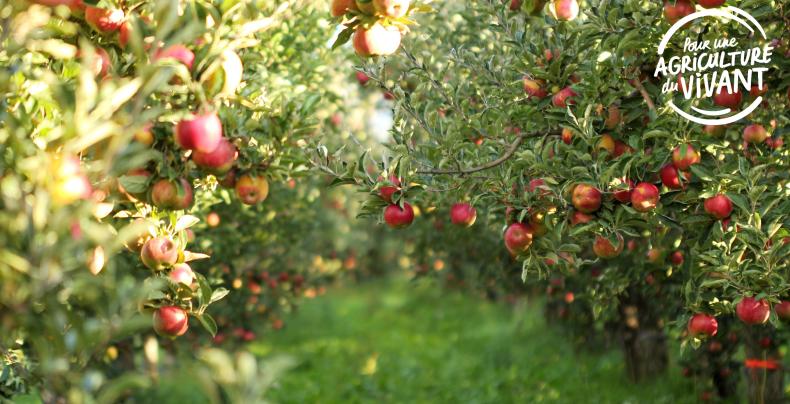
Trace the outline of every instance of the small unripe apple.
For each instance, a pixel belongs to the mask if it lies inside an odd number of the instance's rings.
[[[468,203],[456,203],[452,205],[450,212],[451,220],[453,224],[464,227],[470,227],[475,223],[477,215],[476,209],[472,205]]]
[[[374,7],[377,14],[385,17],[394,18],[399,18],[405,16],[409,9],[410,0],[373,0]]]
[[[570,87],[565,87],[555,94],[552,98],[552,105],[559,108],[565,108],[569,105],[575,104],[573,97],[577,96],[577,93]]]
[[[578,16],[579,12],[579,6],[577,0],[554,0],[550,6],[549,10],[552,15],[558,20],[563,21],[569,21],[573,20]]]
[[[411,205],[405,202],[404,201],[403,207],[393,204],[386,207],[384,211],[384,219],[387,225],[392,228],[403,228],[408,226],[414,221],[414,211]]]
[[[719,7],[725,4],[726,0],[698,0],[698,4],[703,7],[706,8],[714,8]]]
[[[353,45],[357,55],[362,57],[391,55],[397,51],[401,41],[401,34],[397,27],[393,26],[385,26],[377,23],[365,30],[363,26],[359,26],[355,32],[353,38]]]
[[[532,79],[527,76],[525,76],[522,81],[524,90],[529,96],[534,98],[541,99],[545,98],[548,94],[545,88],[545,82],[542,80]]]
[[[202,153],[212,153],[219,145],[223,135],[222,124],[219,117],[215,111],[202,114],[194,114],[190,117],[182,120],[176,125],[175,132],[176,143],[183,149],[198,151]]]
[[[221,175],[229,171],[233,166],[238,154],[236,147],[229,141],[225,138],[223,136],[214,151],[207,153],[196,151],[192,154],[192,159],[198,166],[207,170],[212,173]]]
[[[186,311],[179,307],[175,306],[164,306],[157,309],[153,315],[153,327],[157,334],[172,338],[183,335],[188,330],[188,315]]]
[[[167,237],[160,237],[152,238],[145,242],[140,253],[141,260],[145,266],[150,269],[158,271],[171,266],[175,264],[178,259],[179,251],[175,243]]]
[[[688,322],[687,329],[690,335],[694,337],[703,336],[716,336],[718,329],[718,324],[716,319],[712,316],[705,314],[699,313],[692,316]]]
[[[774,310],[780,320],[785,321],[790,321],[790,301],[786,300],[782,300],[782,301],[774,306]]]
[[[743,134],[743,140],[748,143],[755,144],[760,144],[764,142],[768,137],[767,131],[762,125],[758,124],[751,124],[744,129]]]
[[[705,212],[719,220],[729,217],[733,210],[733,206],[731,200],[725,195],[719,194],[705,200],[703,205]]]
[[[572,194],[572,204],[577,210],[583,213],[592,213],[600,209],[602,201],[601,192],[596,188],[587,184],[579,184],[574,187]]]
[[[657,205],[660,198],[659,190],[654,184],[643,182],[636,185],[636,186],[632,192],[631,199],[632,207],[639,212],[647,212],[654,209]]]
[[[736,306],[736,313],[740,320],[746,324],[751,325],[757,325],[766,323],[770,314],[770,304],[764,299],[758,300],[752,297],[744,297]]]
[[[689,181],[691,177],[691,173],[687,172],[679,171],[673,164],[667,163],[660,171],[660,177],[662,182],[667,188],[676,190],[685,188],[685,183]],[[680,174],[682,173],[684,181],[682,184]]]
[[[119,9],[107,9],[91,6],[85,6],[85,20],[94,29],[101,33],[110,33],[119,29],[123,23],[125,16],[123,11]]]
[[[269,184],[265,177],[246,174],[238,178],[235,185],[236,194],[243,204],[254,205],[262,202],[267,198],[269,190]]]
[[[715,93],[713,99],[714,104],[732,109],[736,109],[740,106],[742,99],[742,93],[736,90],[730,94],[726,87],[721,89],[721,92]]]
[[[193,204],[193,189],[191,184],[184,177],[177,180],[171,181],[172,180],[162,179],[156,182],[151,189],[151,200],[154,205],[161,209],[176,210],[182,210],[187,209]]]
[[[334,17],[338,17],[343,15],[350,11],[354,11],[358,10],[356,4],[355,0],[332,0],[331,7],[331,15]]]
[[[699,163],[701,159],[699,153],[695,150],[693,146],[689,145],[685,145],[685,147],[676,147],[673,151],[672,158],[673,164],[677,169],[682,170],[688,170],[691,165]]]
[[[175,264],[168,274],[168,278],[173,282],[177,284],[180,283],[184,284],[188,286],[192,285],[195,279],[195,275],[193,271],[189,265],[185,263],[178,263],[180,264]]]
[[[603,259],[611,259],[620,255],[624,248],[624,239],[620,234],[616,234],[617,244],[616,246],[607,238],[597,235],[593,244],[593,250],[596,256]]]
[[[195,54],[189,49],[182,45],[173,45],[164,49],[159,49],[155,54],[153,58],[154,61],[165,59],[173,59],[185,65],[190,70],[192,69],[195,58]]]
[[[694,5],[688,0],[674,0],[674,5],[672,0],[665,0],[664,5],[664,15],[670,24],[673,24],[682,18],[695,12]]]
[[[534,230],[529,225],[521,223],[512,223],[506,230],[504,234],[504,239],[506,247],[511,254],[517,255],[528,250],[532,243]]]

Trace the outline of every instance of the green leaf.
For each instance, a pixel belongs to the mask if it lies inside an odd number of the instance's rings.
[[[212,293],[209,303],[213,303],[222,299],[229,294],[229,290],[225,288],[216,288]]]
[[[335,49],[349,41],[351,37],[355,30],[353,26],[349,26],[339,33],[334,43],[332,44],[331,49]]]
[[[204,328],[210,333],[212,337],[216,336],[217,330],[217,325],[213,317],[206,313],[203,314],[197,317]]]

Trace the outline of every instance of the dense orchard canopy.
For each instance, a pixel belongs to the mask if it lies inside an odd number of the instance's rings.
[[[0,399],[31,395],[45,402],[138,401],[177,360],[204,369],[200,379],[227,402],[257,402],[271,383],[267,370],[243,346],[284,327],[302,299],[319,296],[336,283],[385,275],[396,270],[511,303],[545,288],[545,318],[564,322],[577,344],[612,336],[623,343],[627,374],[639,382],[666,371],[670,337],[682,342],[686,371],[726,398],[733,395],[730,373],[739,342],[744,344],[748,397],[755,402],[774,402],[784,394],[779,349],[787,341],[785,321],[790,317],[790,153],[784,143],[790,129],[790,2],[783,0],[501,0],[436,2],[413,0],[213,0],[11,0],[0,2],[0,323]]]

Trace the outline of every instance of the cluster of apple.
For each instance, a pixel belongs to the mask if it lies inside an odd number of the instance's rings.
[[[383,216],[385,223],[393,229],[408,227],[413,222],[415,215],[414,209],[409,203],[404,201],[400,204],[396,203],[393,197],[397,192],[402,192],[401,183],[400,179],[395,176],[390,176],[388,181],[382,182],[378,192],[379,197],[389,205],[384,208]],[[469,202],[459,202],[452,205],[450,211],[450,220],[452,224],[462,227],[470,227],[475,223],[477,216],[477,211]]]
[[[527,12],[531,14],[536,14],[542,11],[547,2],[549,2],[549,13],[556,19],[560,21],[570,21],[576,19],[578,16],[580,8],[577,0],[527,0],[526,2],[523,0],[511,0],[509,6],[510,10],[515,11],[519,10],[526,6]]]
[[[684,17],[696,12],[693,0],[664,0],[664,16],[670,24],[673,24]],[[725,4],[727,0],[697,0],[697,4],[705,8],[716,8]]]
[[[753,297],[744,297],[736,306],[736,314],[740,321],[747,325],[761,325],[767,323],[771,312],[771,307],[768,301],[764,299],[757,299]],[[715,317],[704,313],[697,313],[691,317],[687,325],[687,329],[690,335],[696,337],[715,336],[718,331],[718,323]],[[785,300],[773,306],[774,311],[779,319],[786,322],[790,320],[790,301]]]
[[[341,17],[345,19],[346,35],[341,34],[340,42],[347,40],[353,31],[352,43],[357,54],[362,57],[385,56],[395,53],[400,45],[403,34],[407,32],[406,19],[415,8],[410,6],[410,0],[333,0],[331,6],[331,13],[333,17]]]

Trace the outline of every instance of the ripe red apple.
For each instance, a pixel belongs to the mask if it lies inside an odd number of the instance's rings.
[[[356,78],[359,83],[361,86],[365,86],[368,82],[370,79],[368,75],[363,72],[357,71],[356,74]]]
[[[676,168],[672,164],[668,163],[660,170],[660,177],[662,182],[667,188],[672,189],[681,189],[685,188],[685,183],[689,181],[691,177],[691,173],[689,172],[680,171]],[[681,184],[680,174],[682,173],[684,180]]]
[[[357,9],[355,0],[332,0],[331,7],[331,15],[334,17],[338,17],[343,15],[350,11],[356,11]]]
[[[178,263],[180,264],[175,264],[169,273],[168,278],[173,282],[177,284],[180,283],[187,285],[192,285],[195,279],[195,275],[193,271],[189,265],[185,263]]]
[[[129,41],[130,37],[134,30],[133,25],[127,21],[122,24],[119,29],[119,35],[118,40],[121,48],[126,48]]]
[[[101,33],[110,33],[119,29],[123,23],[125,16],[123,11],[119,9],[107,9],[91,6],[85,6],[85,20],[94,29]]]
[[[392,18],[399,18],[405,16],[409,8],[410,0],[373,0],[373,3],[376,13],[382,16]]]
[[[715,93],[713,99],[714,104],[732,109],[737,109],[740,105],[742,101],[742,93],[736,89],[734,93],[730,93],[726,87],[721,89],[721,92]]]
[[[758,124],[751,124],[744,129],[743,134],[743,140],[747,143],[756,144],[760,144],[764,142],[768,137],[767,131],[762,125]]]
[[[186,311],[179,307],[175,306],[164,306],[157,309],[153,315],[153,327],[158,335],[174,338],[182,335],[188,330],[188,315]]]
[[[504,239],[506,247],[511,254],[517,255],[528,250],[532,243],[533,237],[533,229],[529,225],[521,223],[512,223],[506,230],[504,234]]]
[[[652,264],[661,264],[664,260],[664,251],[659,248],[650,248],[646,254],[647,261]]]
[[[578,16],[579,12],[579,6],[577,0],[554,0],[550,6],[549,10],[552,15],[558,20],[563,21],[569,21],[573,20]]]
[[[774,310],[780,320],[785,321],[790,321],[790,301],[786,300],[782,300],[782,301],[774,306]]]
[[[384,211],[384,219],[387,225],[393,228],[403,228],[408,226],[414,221],[414,212],[412,206],[404,201],[402,209],[399,205],[392,204],[386,207]]]
[[[718,324],[716,318],[706,314],[699,313],[693,315],[688,322],[687,329],[690,335],[694,337],[703,336],[716,336],[718,329]]]
[[[685,147],[677,147],[673,150],[672,159],[674,167],[680,170],[688,170],[691,165],[696,164],[700,162],[700,157],[699,153],[695,150],[693,146],[687,144]]]
[[[574,187],[572,194],[572,204],[577,210],[583,213],[592,213],[600,209],[602,200],[600,191],[596,188],[587,184],[579,184]]]
[[[781,148],[783,146],[784,142],[782,136],[778,136],[773,138],[769,137],[765,140],[765,144],[772,149],[777,150]]]
[[[220,140],[219,144],[214,151],[207,153],[196,151],[192,154],[192,159],[196,165],[213,173],[221,175],[229,171],[232,167],[237,157],[237,148],[229,141],[223,137]]]
[[[516,11],[520,8],[522,4],[522,0],[511,0],[509,7],[510,10],[512,11]]]
[[[145,242],[141,250],[140,255],[141,260],[147,268],[158,271],[171,266],[175,264],[178,259],[179,251],[175,243],[167,237],[160,236],[152,238]]]
[[[401,183],[400,179],[393,175],[389,179],[389,183],[393,185],[387,185],[380,188],[379,193],[380,197],[385,201],[389,203],[393,203],[392,197],[396,192],[400,190]]]
[[[151,200],[154,205],[160,209],[177,210],[182,210],[187,209],[193,204],[193,187],[184,177],[174,181],[163,179],[156,182],[151,189]]]
[[[575,104],[573,97],[579,95],[570,87],[565,87],[555,94],[552,98],[552,105],[559,108],[565,108],[569,105]]]
[[[614,258],[620,255],[624,248],[624,240],[620,233],[616,234],[617,244],[616,246],[608,239],[599,235],[596,236],[593,245],[593,250],[596,256],[603,259],[609,259]]]
[[[731,200],[725,195],[719,194],[705,200],[703,205],[705,212],[719,220],[729,217],[733,210],[733,206]]]
[[[746,324],[753,325],[762,324],[766,323],[770,314],[770,304],[764,299],[758,300],[752,297],[744,297],[736,306],[736,313],[740,320]]]
[[[571,216],[570,218],[570,222],[572,226],[575,226],[579,224],[584,224],[589,222],[595,219],[594,216],[589,215],[585,213],[577,211],[574,211]]]
[[[650,183],[643,182],[638,184],[637,184],[632,193],[631,199],[632,207],[639,212],[647,212],[654,209],[656,207],[660,197],[658,188],[654,185]]]
[[[614,191],[613,195],[615,199],[622,203],[629,203],[631,199],[631,196],[634,185],[633,181],[629,179],[622,179],[619,183],[627,188],[618,187],[619,190]]]
[[[545,88],[545,82],[542,80],[534,80],[526,76],[523,79],[523,86],[524,90],[529,96],[534,98],[541,99],[545,98],[548,94]]]
[[[725,4],[726,0],[698,0],[698,4],[703,7],[706,8],[714,8],[719,7]]]
[[[192,114],[191,118],[186,118],[180,121],[176,126],[175,131],[176,143],[181,147],[188,150],[198,151],[202,153],[211,153],[218,147],[221,141],[223,132],[220,119],[216,112],[209,112],[202,114]]]
[[[452,205],[450,212],[451,220],[452,224],[458,225],[464,227],[470,227],[475,223],[477,214],[476,210],[471,204],[467,203],[456,203]]]
[[[367,29],[360,25],[355,32],[353,39],[353,45],[357,55],[362,57],[391,55],[397,51],[401,41],[401,34],[397,27],[391,26],[386,27],[376,22],[371,28]]]
[[[611,155],[615,158],[622,156],[624,154],[629,153],[633,153],[634,149],[622,141],[620,140],[615,140],[613,154]]]
[[[254,176],[249,174],[245,174],[238,178],[235,185],[235,190],[238,197],[242,203],[249,205],[254,205],[262,202],[267,198],[269,190],[269,184],[265,177],[259,176]]]
[[[764,95],[768,92],[768,88],[767,84],[763,83],[762,88],[757,85],[752,86],[750,90],[750,95],[755,98],[759,96],[763,96]]]
[[[675,0],[673,5],[673,0],[666,0],[664,3],[664,15],[670,24],[673,24],[682,18],[695,12],[694,5],[688,0]]]
[[[572,144],[573,134],[571,130],[567,128],[563,128],[561,134],[561,139],[565,144],[570,145]]]
[[[684,256],[682,252],[680,251],[674,251],[670,256],[670,260],[673,265],[678,266],[682,265],[684,261]]]
[[[182,45],[173,45],[164,49],[159,49],[155,54],[153,58],[154,61],[165,59],[173,59],[185,65],[190,70],[192,69],[195,58],[195,54],[189,49]]]

